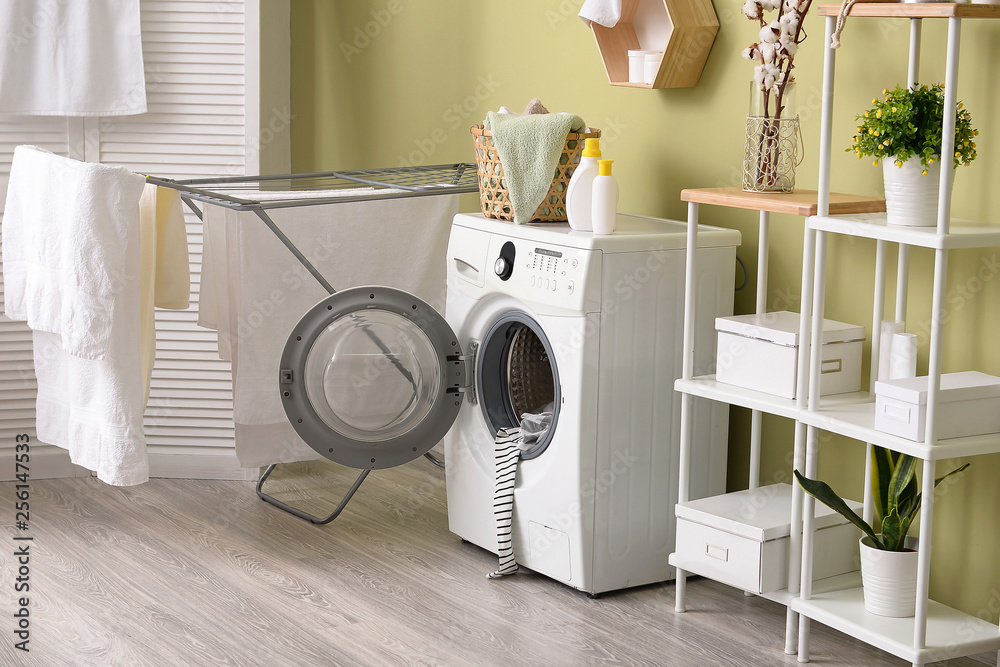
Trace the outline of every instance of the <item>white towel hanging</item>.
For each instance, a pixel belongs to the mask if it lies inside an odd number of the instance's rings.
[[[146,94],[141,43],[139,0],[90,0],[69,2],[62,0],[5,0],[0,6],[0,100],[0,113],[45,116],[115,116],[146,113]]]
[[[139,203],[146,179],[120,167],[78,162],[30,146],[15,148],[2,228],[6,316],[26,320],[33,330],[33,359],[38,388],[36,404],[36,430],[39,441],[69,450],[71,462],[96,472],[100,480],[117,485],[134,485],[148,480],[148,464],[142,423],[144,400],[140,353],[140,244]]]
[[[583,5],[578,15],[588,27],[591,27],[591,23],[595,22],[607,28],[611,28],[615,26],[621,18],[622,10],[622,0],[586,0]]]

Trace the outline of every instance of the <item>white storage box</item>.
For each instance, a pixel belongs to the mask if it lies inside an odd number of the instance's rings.
[[[786,311],[716,318],[718,337],[716,379],[722,382],[791,399],[796,397],[797,374],[799,343],[799,314]],[[820,390],[821,396],[860,391],[862,345],[865,338],[864,327],[824,319]]]
[[[677,525],[675,553],[670,558],[671,565],[754,593],[768,593],[787,588],[791,501],[792,487],[787,484],[777,484],[683,503],[676,506]],[[814,581],[857,570],[859,566],[859,530],[838,514],[817,501],[815,505]],[[862,505],[848,500],[849,505],[860,514]]]
[[[1000,378],[974,371],[942,374],[937,415],[937,439],[944,439],[1000,432]],[[876,401],[875,429],[914,441],[924,441],[927,403],[928,375],[912,378],[881,381],[875,383]]]

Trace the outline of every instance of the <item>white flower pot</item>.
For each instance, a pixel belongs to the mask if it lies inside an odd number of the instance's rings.
[[[917,540],[911,537],[906,538],[907,551],[899,552],[884,551],[871,546],[870,538],[864,536],[860,541],[861,567],[865,607],[866,611],[877,615],[889,617],[912,617],[915,613],[916,589],[918,554],[916,550]]]
[[[937,222],[937,211],[941,161],[938,159],[927,167],[928,175],[922,176],[924,168],[917,157],[910,158],[900,167],[895,166],[895,158],[891,157],[882,160],[886,200],[887,220],[889,224],[905,226],[935,226]],[[954,169],[952,169],[950,183],[954,182]]]

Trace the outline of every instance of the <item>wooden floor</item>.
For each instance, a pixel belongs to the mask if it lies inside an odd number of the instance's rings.
[[[494,556],[448,533],[443,472],[421,459],[404,467],[374,472],[342,516],[327,527],[313,526],[260,501],[248,482],[156,480],[134,488],[112,488],[92,478],[32,482],[31,499],[31,653],[13,650],[12,527],[5,530],[0,618],[0,665],[147,665],[159,667],[178,665],[698,665],[752,666],[797,664],[782,652],[784,608],[707,580],[694,580],[689,587],[689,613],[673,613],[674,585],[656,585],[591,599],[584,594],[527,571],[496,582],[485,577],[496,565]],[[307,504],[352,478],[354,472],[331,465],[290,465],[272,477],[284,500]],[[901,665],[900,661],[823,627],[813,628],[813,663],[824,665]],[[14,484],[0,484],[0,504],[13,518]],[[967,659],[942,664],[977,666],[983,663]]]

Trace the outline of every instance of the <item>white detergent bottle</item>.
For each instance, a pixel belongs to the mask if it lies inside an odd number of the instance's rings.
[[[601,156],[598,138],[586,138],[580,163],[576,167],[567,188],[566,201],[566,213],[569,224],[572,229],[580,231],[592,231],[592,184],[598,173],[598,160]]]
[[[613,160],[598,160],[599,171],[593,182],[592,218],[593,230],[594,234],[608,235],[613,233],[615,228],[617,207],[619,196],[619,189],[617,183],[611,173]]]

